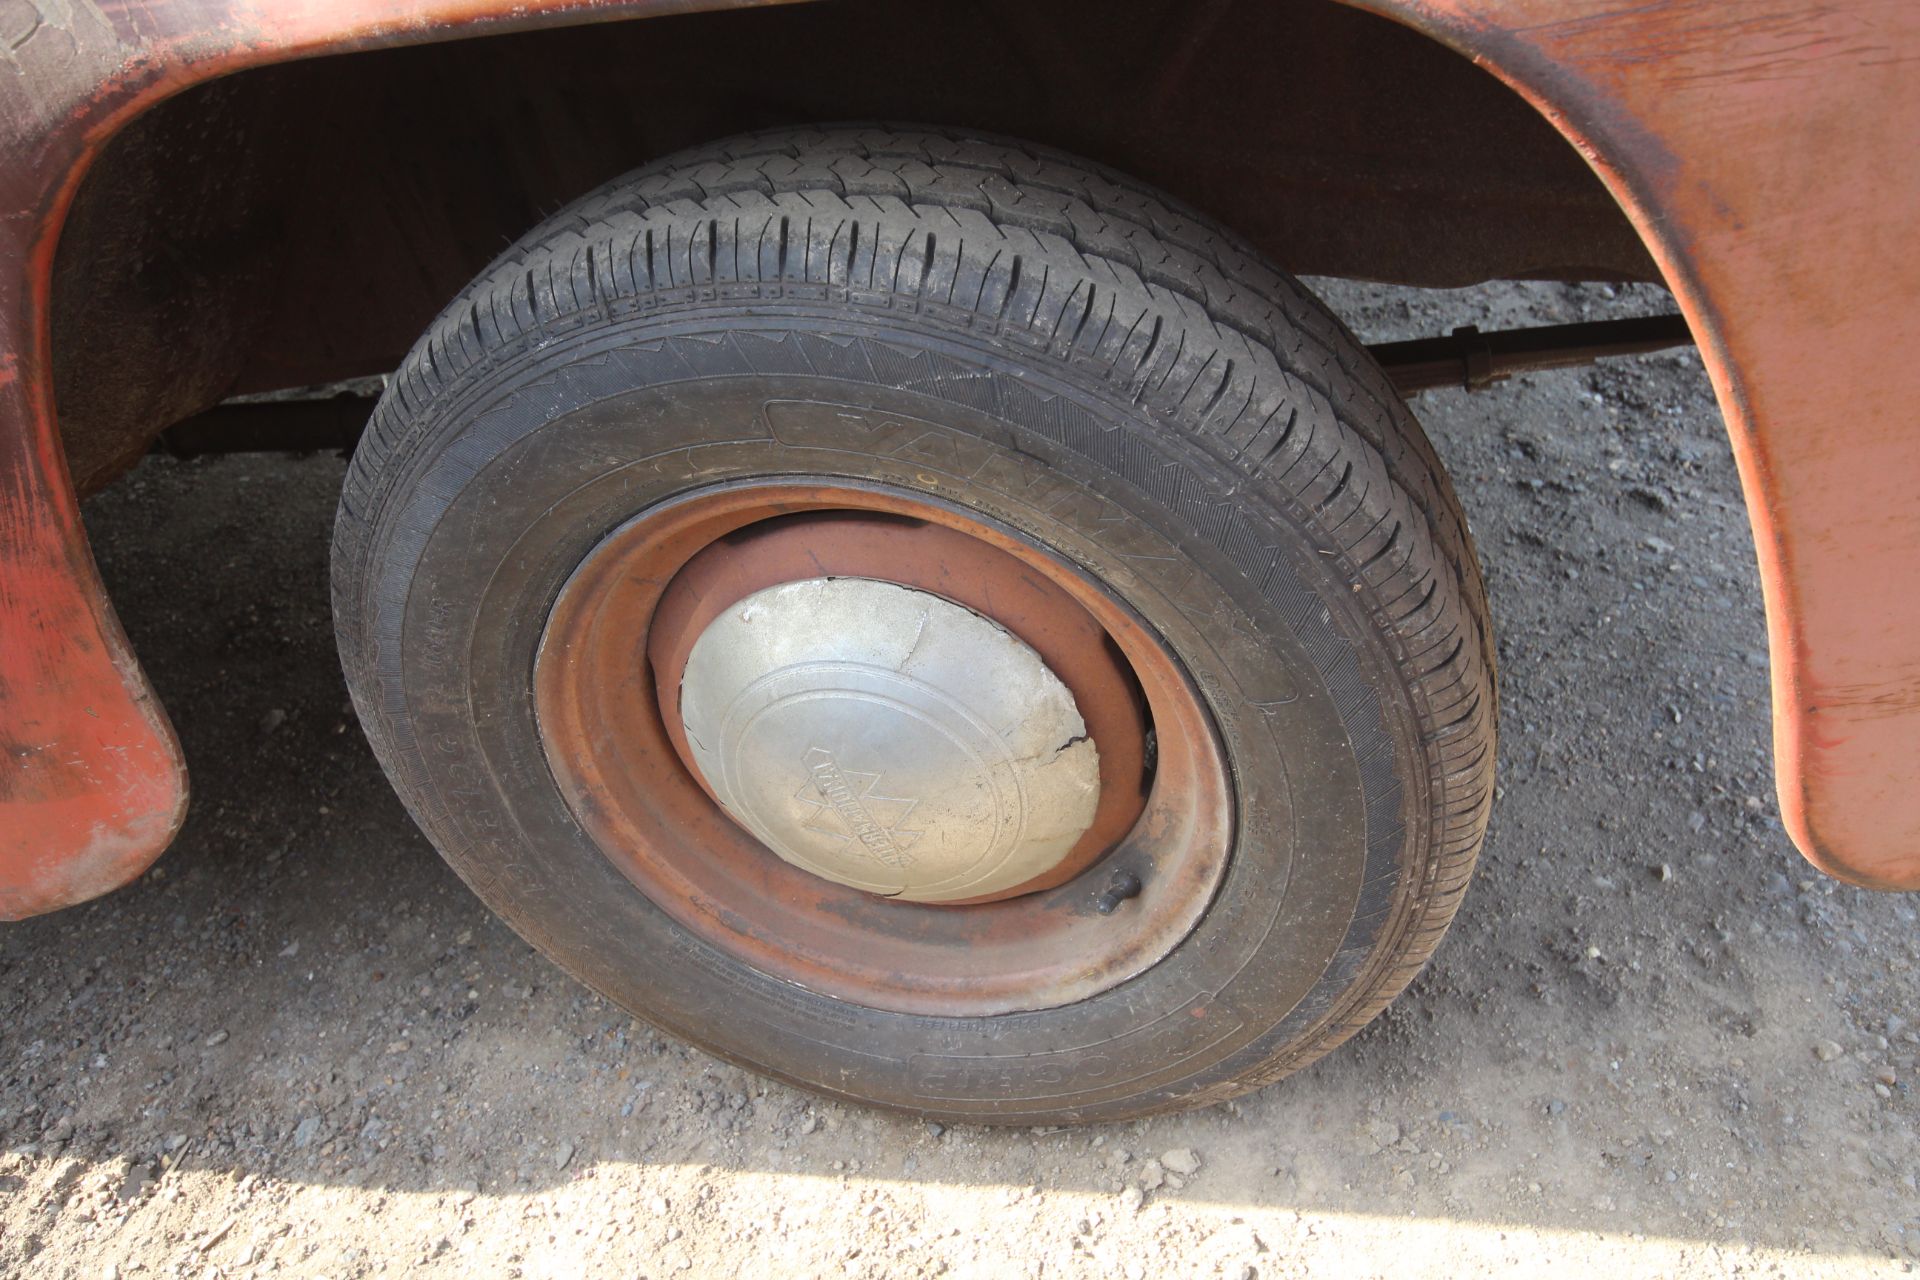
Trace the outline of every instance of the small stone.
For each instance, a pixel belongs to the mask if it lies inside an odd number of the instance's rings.
[[[287,720],[288,714],[283,708],[274,708],[267,711],[259,720],[259,731],[263,736],[272,734]]]
[[[1548,1114],[1557,1116],[1563,1113],[1566,1109],[1566,1105],[1564,1101],[1557,1099],[1552,1099],[1546,1105],[1546,1110]]]
[[[1654,870],[1654,874],[1657,879],[1663,882],[1671,881],[1674,874],[1670,864],[1662,862]]]
[[[1883,1100],[1890,1100],[1892,1096],[1892,1092],[1890,1088],[1884,1084],[1876,1082],[1873,1087],[1876,1096]]]
[[[216,1047],[226,1042],[229,1038],[229,1032],[222,1028],[207,1036],[203,1042],[206,1047]]]
[[[1190,1176],[1198,1172],[1201,1167],[1201,1159],[1192,1148],[1176,1148],[1164,1152],[1160,1158],[1160,1162],[1166,1169],[1183,1176]]]
[[[946,1132],[946,1128],[941,1122],[926,1122],[925,1128],[929,1138],[938,1139]]]
[[[1119,1197],[1122,1207],[1129,1212],[1137,1212],[1143,1207],[1145,1200],[1145,1194],[1138,1185],[1128,1185],[1121,1192]]]
[[[1841,1045],[1831,1039],[1824,1039],[1815,1042],[1812,1047],[1813,1054],[1820,1062],[1831,1062],[1839,1058],[1844,1051]]]
[[[1159,1160],[1148,1160],[1142,1167],[1138,1185],[1145,1191],[1154,1191],[1165,1185],[1166,1177],[1163,1165]]]
[[[284,958],[291,958],[297,955],[299,948],[299,943],[296,941],[291,942],[278,953],[279,957]]]
[[[571,1161],[575,1153],[575,1146],[571,1143],[562,1143],[554,1155],[554,1168],[563,1170]]]
[[[147,1163],[137,1163],[127,1170],[116,1195],[122,1204],[130,1203],[138,1198],[149,1184],[152,1177],[152,1169]]]
[[[1878,1083],[1891,1088],[1897,1084],[1897,1074],[1892,1066],[1883,1066],[1876,1071],[1875,1076]]]
[[[307,1116],[298,1122],[293,1133],[292,1142],[295,1149],[303,1149],[309,1146],[319,1134],[322,1122],[318,1116]]]
[[[668,1212],[670,1207],[669,1203],[663,1196],[653,1196],[649,1202],[649,1210],[656,1217],[663,1216]]]
[[[1367,1133],[1377,1147],[1384,1150],[1398,1142],[1401,1136],[1401,1130],[1397,1123],[1389,1120],[1377,1119],[1367,1124]]]
[[[817,1131],[820,1123],[818,1117],[813,1114],[808,1114],[801,1123],[799,1132],[803,1135],[811,1135]]]

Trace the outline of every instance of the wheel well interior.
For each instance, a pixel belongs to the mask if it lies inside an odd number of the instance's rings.
[[[1520,97],[1452,51],[1389,21],[1322,0],[825,0],[577,27],[320,58],[248,71],[184,92],[134,122],[110,143],[82,186],[56,258],[52,348],[63,433],[77,484],[94,489],[133,462],[162,429],[232,394],[319,383],[391,370],[440,308],[519,233],[595,185],[671,150],[746,129],[846,120],[920,121],[1010,134],[1084,155],[1154,183],[1233,227],[1286,270],[1443,287],[1493,278],[1657,280],[1659,274],[1627,219],[1577,153]]]

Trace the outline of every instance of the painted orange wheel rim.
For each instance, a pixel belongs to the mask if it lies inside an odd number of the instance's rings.
[[[1232,835],[1231,786],[1213,722],[1180,664],[1141,619],[1086,574],[1039,545],[980,517],[905,491],[858,484],[772,479],[701,489],[643,512],[605,538],[576,568],[550,613],[535,666],[535,705],[548,765],[581,828],[641,892],[702,942],[763,972],[847,1001],[905,1013],[968,1016],[1050,1007],[1086,998],[1142,972],[1177,946],[1203,914],[1224,871]],[[830,882],[779,859],[724,811],[691,763],[678,711],[679,675],[703,626],[734,602],[769,584],[825,574],[878,578],[935,593],[984,615],[1032,646],[1072,691],[1100,753],[1100,804],[1092,825],[1056,869],[988,899],[936,905],[896,901]]]

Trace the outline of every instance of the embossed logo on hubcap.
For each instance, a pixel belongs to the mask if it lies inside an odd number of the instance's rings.
[[[842,769],[831,751],[815,745],[802,757],[808,779],[794,797],[812,808],[802,824],[805,828],[848,841],[857,840],[873,858],[890,867],[907,867],[915,861],[905,850],[923,833],[901,829],[900,825],[919,801],[879,795],[875,789],[882,775]]]

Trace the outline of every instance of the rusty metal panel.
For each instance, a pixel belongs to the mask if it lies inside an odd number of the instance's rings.
[[[187,781],[177,745],[100,590],[55,429],[46,362],[46,292],[58,219],[84,144],[80,135],[89,102],[123,59],[116,34],[99,10],[15,3],[0,6],[0,229],[0,341],[0,744],[0,918],[18,918],[83,900],[138,875],[164,847],[184,814]]]
[[[1904,0],[1818,5],[1799,0],[1680,0],[1632,7],[1596,0],[1379,0],[1362,5],[1428,32],[1490,68],[1537,105],[1591,161],[1645,237],[1694,330],[1727,421],[1753,524],[1769,620],[1778,787],[1786,828],[1809,859],[1834,876],[1877,888],[1920,889],[1920,432],[1920,256],[1912,237],[1920,200],[1920,5]]]
[[[0,750],[0,919],[18,919],[97,896],[137,876],[164,850],[184,816],[188,784],[179,746],[103,594],[86,540],[57,431],[48,353],[50,271],[61,225],[89,161],[116,129],[150,105],[190,84],[253,65],[325,51],[448,38],[473,32],[714,7],[691,0],[537,0],[510,5],[486,0],[315,0],[266,6],[235,0],[0,0],[0,264],[0,395]]]

